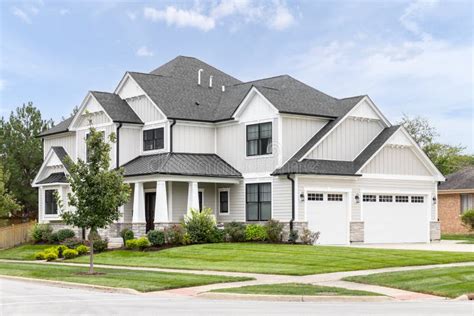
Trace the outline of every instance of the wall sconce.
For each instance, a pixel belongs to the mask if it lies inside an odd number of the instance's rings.
[[[355,196],[355,200],[357,204],[360,203],[360,198],[359,194],[356,194]]]
[[[432,198],[433,202],[433,205],[436,205],[437,203],[437,198],[435,197]]]
[[[299,195],[300,199],[300,201],[303,202],[305,201],[305,197],[304,193],[300,193],[300,197]]]

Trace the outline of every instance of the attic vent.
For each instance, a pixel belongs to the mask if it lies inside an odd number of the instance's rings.
[[[209,88],[212,88],[213,77],[212,74],[209,78]]]
[[[198,85],[201,85],[201,74],[203,71],[203,69],[199,69],[198,72]]]
[[[225,87],[226,86],[222,85],[222,92],[225,92]]]

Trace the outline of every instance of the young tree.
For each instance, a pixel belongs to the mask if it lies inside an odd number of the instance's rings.
[[[89,273],[94,274],[93,263],[93,247],[95,236],[97,229],[105,228],[119,219],[120,215],[118,208],[127,202],[130,194],[130,189],[129,185],[123,182],[123,169],[110,169],[110,155],[111,147],[109,143],[104,140],[104,134],[98,131],[94,128],[90,128],[90,133],[86,141],[88,157],[87,163],[79,158],[76,164],[69,158],[66,163],[69,171],[68,181],[73,192],[68,194],[69,205],[76,210],[63,210],[62,217],[66,224],[75,226],[81,228],[89,229],[90,232],[88,237],[90,244],[90,264]],[[109,138],[110,142],[115,142],[115,135],[111,134]]]
[[[11,113],[8,120],[0,118],[0,157],[2,157],[4,167],[10,174],[9,180],[5,184],[9,192],[15,196],[23,207],[26,212],[37,211],[37,189],[30,186],[39,169],[43,161],[42,140],[36,137],[43,131],[52,125],[52,120],[47,121],[42,119],[40,111],[30,102],[27,104],[17,108],[16,111]]]
[[[5,182],[7,182],[9,177],[8,173],[4,171],[2,163],[0,163],[0,216],[4,217],[5,216],[9,216],[18,211],[21,210],[21,205],[18,204],[13,196],[6,190],[5,186]]]

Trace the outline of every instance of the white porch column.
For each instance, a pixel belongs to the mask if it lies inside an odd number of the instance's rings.
[[[166,186],[166,181],[161,180],[156,182],[156,189],[155,212],[155,217],[154,222],[157,223],[162,223],[167,222],[169,221],[168,212],[167,189]]]
[[[116,222],[120,223],[124,223],[124,214],[125,210],[124,209],[124,205],[123,205],[118,208],[120,213],[120,216],[118,221]]]
[[[145,213],[145,207],[143,182],[136,182],[134,185],[134,192],[133,209],[133,213],[132,222],[135,223],[144,223],[146,222]]]
[[[39,223],[43,223],[44,219],[45,208],[44,201],[44,190],[42,186],[38,187],[38,221]]]
[[[190,215],[191,208],[196,210],[199,209],[199,204],[198,187],[198,183],[196,182],[189,182],[188,185],[188,198],[187,211],[187,215]]]

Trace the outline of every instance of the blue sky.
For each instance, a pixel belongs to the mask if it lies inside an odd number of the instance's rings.
[[[242,80],[249,80],[282,74],[289,74],[326,93],[338,97],[368,94],[393,123],[403,114],[426,116],[438,129],[441,141],[452,144],[463,144],[469,153],[474,153],[473,134],[474,83],[473,74],[473,3],[469,1],[241,1],[119,1],[7,1],[0,3],[0,115],[4,116],[24,102],[31,101],[42,110],[43,116],[58,121],[80,103],[88,90],[113,91],[126,70],[148,72],[178,55],[197,57]]]

